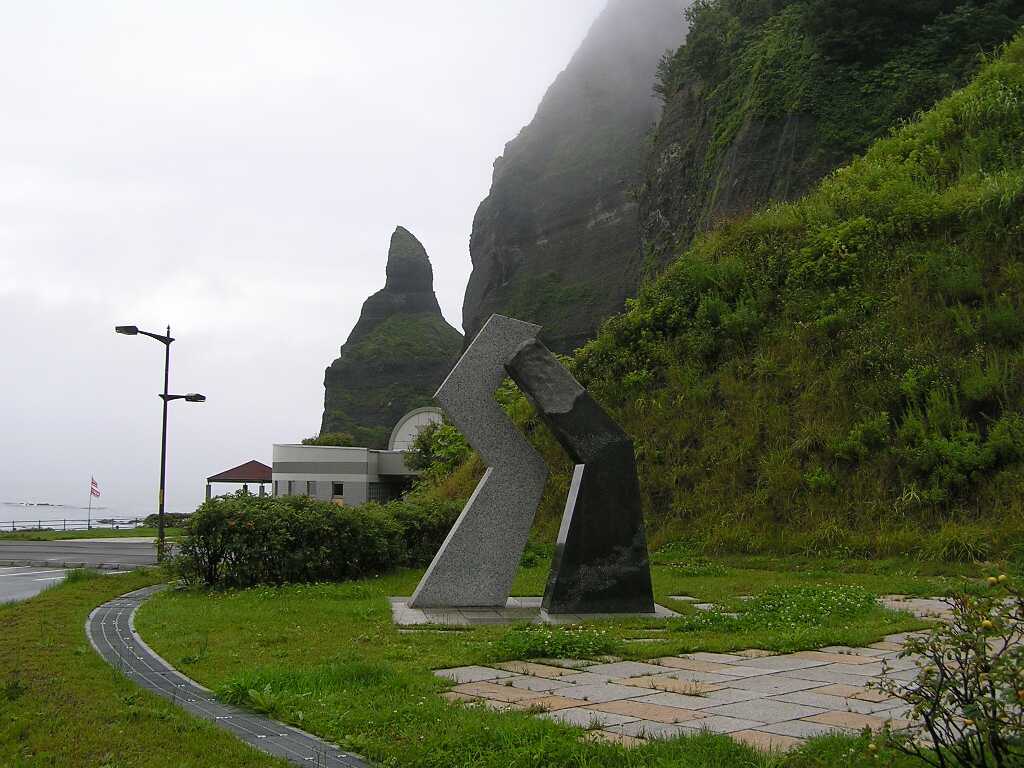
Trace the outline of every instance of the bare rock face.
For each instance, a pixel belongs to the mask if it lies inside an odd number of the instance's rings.
[[[386,270],[386,286],[364,302],[358,322],[325,375],[325,407],[320,434],[342,432],[353,436],[354,441],[373,447],[382,447],[399,417],[413,408],[431,404],[433,394],[459,357],[462,346],[462,335],[444,320],[434,292],[432,267],[423,245],[406,229],[398,227],[392,236]]]
[[[545,95],[533,121],[505,149],[504,155],[495,162],[491,192],[477,210],[470,245],[473,266],[462,315],[467,338],[473,338],[493,312],[544,325],[543,340],[556,352],[569,352],[593,336],[602,320],[622,309],[625,299],[635,294],[641,267],[638,209],[632,189],[639,183],[647,139],[658,117],[659,104],[652,92],[658,61],[667,49],[676,48],[685,38],[684,0],[611,0],[570,62]]]

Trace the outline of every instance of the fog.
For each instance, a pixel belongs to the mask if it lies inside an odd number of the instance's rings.
[[[101,504],[122,515],[156,511],[163,346],[147,338],[114,335],[114,324],[133,324],[155,332],[173,326],[171,390],[207,394],[207,404],[171,403],[167,502],[169,511],[190,511],[203,497],[205,477],[253,458],[269,462],[272,443],[297,441],[318,431],[323,402],[322,371],[338,353],[366,297],[383,286],[387,240],[400,223],[424,242],[434,265],[436,291],[446,318],[457,327],[469,268],[468,241],[475,208],[488,192],[493,159],[533,114],[546,88],[567,63],[604,0],[456,0],[368,2],[324,1],[31,2],[6,4],[0,39],[0,319],[0,500],[85,505],[90,475],[102,486]],[[16,508],[1,506],[0,520],[18,516]]]

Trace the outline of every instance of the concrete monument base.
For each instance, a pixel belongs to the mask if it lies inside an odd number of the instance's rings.
[[[519,622],[554,625],[577,624],[593,620],[635,618],[666,619],[678,616],[676,612],[655,603],[653,613],[622,613],[550,614],[542,608],[543,597],[513,597],[508,599],[504,608],[455,608],[451,607],[437,608],[414,608],[409,605],[410,597],[391,597],[390,601],[393,621],[396,625],[404,627],[423,625],[432,625],[454,627],[465,627],[489,624],[509,624]]]

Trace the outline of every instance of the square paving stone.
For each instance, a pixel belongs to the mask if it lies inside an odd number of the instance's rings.
[[[614,678],[612,676],[602,675],[586,672],[577,672],[562,677],[558,679],[559,683],[566,685],[581,685],[607,683]]]
[[[815,693],[836,697],[849,698],[857,698],[869,691],[861,686],[838,683],[814,689]]]
[[[605,727],[615,725],[619,725],[639,719],[638,718],[597,711],[583,707],[567,708],[542,714],[541,717],[577,727],[590,728]]]
[[[802,651],[790,655],[793,658],[801,658],[829,663],[852,665],[859,665],[871,663],[874,661],[871,657],[857,655],[850,653],[836,653],[820,651]]]
[[[537,658],[532,662],[549,666],[578,671],[585,669],[586,667],[593,666],[596,662],[588,660],[583,660],[567,658]]]
[[[806,739],[834,733],[848,733],[848,730],[835,726],[812,722],[805,720],[794,720],[768,724],[757,728],[763,731],[792,737]]]
[[[874,731],[881,730],[885,723],[885,719],[875,716],[849,712],[832,711],[810,716],[806,721],[845,728],[851,730],[858,731],[864,728],[869,728]]]
[[[715,653],[707,652],[696,652],[689,654],[685,654],[681,657],[705,661],[724,663],[734,663],[743,660],[743,656],[732,654]]]
[[[683,657],[662,657],[651,661],[661,666],[678,669],[737,677],[750,677],[765,674],[770,674],[770,670],[765,670],[722,663],[705,661]]]
[[[562,667],[554,666],[532,662],[516,661],[512,661],[494,665],[499,669],[519,675],[528,675],[542,678],[557,679],[573,673]]]
[[[587,706],[585,701],[554,695],[521,701],[513,704],[512,708],[522,710],[533,710],[537,709],[545,711],[555,711],[563,709]]]
[[[731,732],[730,737],[737,741],[759,750],[767,752],[776,751],[784,752],[803,744],[804,739],[755,730]]]
[[[665,667],[700,672],[728,674],[728,670],[736,669],[742,672],[747,672],[746,668],[741,668],[719,663],[681,657],[660,657],[662,658],[652,659],[650,663]]]
[[[776,673],[776,676],[787,679],[792,679],[812,681],[817,681],[823,683],[838,683],[862,687],[868,681],[865,677],[841,671],[837,671],[829,666]]]
[[[808,659],[789,654],[785,655],[745,659],[736,663],[737,666],[777,671],[787,671],[824,666],[830,662],[825,661]]]
[[[765,698],[766,694],[759,691],[744,690],[736,688],[723,688],[719,690],[710,692],[703,696],[704,700],[708,701],[710,706],[717,704],[724,704]]]
[[[720,674],[711,672],[706,672],[683,669],[675,669],[671,670],[665,670],[660,674],[644,676],[654,678],[667,678],[675,680],[686,681],[698,683],[726,684],[736,679],[741,676]]]
[[[666,739],[677,738],[683,735],[693,735],[693,731],[685,729],[681,726],[654,721],[638,720],[609,728],[613,732],[620,732],[633,737],[648,739]]]
[[[603,703],[609,701],[634,698],[639,698],[646,695],[650,689],[645,689],[633,686],[628,686],[611,683],[598,683],[600,684],[582,685],[557,689],[560,695],[583,700],[592,703]]]
[[[587,671],[592,674],[602,674],[618,678],[628,678],[670,672],[670,669],[653,664],[631,661],[622,661],[614,663],[600,664],[589,667]]]
[[[666,691],[686,695],[700,696],[712,691],[717,690],[723,686],[717,684],[681,679],[667,675],[655,675],[642,677],[614,679],[610,682],[618,684],[632,686],[645,689]]]
[[[900,643],[882,641],[880,642],[871,644],[867,647],[874,649],[893,652],[901,651],[903,647]]]
[[[779,652],[761,649],[748,649],[742,650],[735,652],[742,658],[763,658],[780,655]]]
[[[824,684],[819,681],[807,680],[783,677],[775,675],[767,675],[757,677],[736,679],[729,684],[729,688],[758,691],[766,695],[775,695],[816,688]]]
[[[448,679],[460,684],[494,680],[513,676],[512,672],[481,666],[467,666],[455,668],[438,670],[433,673],[437,676]]]
[[[863,677],[877,677],[881,675],[883,670],[882,662],[878,661],[872,661],[871,663],[857,665],[835,664],[823,668]],[[890,667],[890,672],[897,671]]]
[[[879,704],[847,698],[821,694],[815,690],[803,691],[777,696],[773,700],[815,707],[831,711],[848,711],[863,714],[870,714],[879,709]]]
[[[721,705],[704,710],[704,714],[711,715],[723,715],[731,717],[753,720],[757,720],[763,723],[772,723],[800,719],[827,711],[825,708],[803,705],[780,701],[775,699],[760,699]]]
[[[678,708],[684,710],[698,710],[724,703],[723,702],[695,696],[690,696],[668,692],[660,692],[647,695],[634,700],[638,702],[654,704],[660,706]]]
[[[680,726],[693,730],[706,730],[717,733],[731,733],[737,731],[752,729],[762,726],[763,722],[725,716],[712,716],[684,723]]]
[[[698,719],[703,716],[696,711],[669,706],[664,706],[637,700],[619,700],[590,706],[590,708],[600,711],[636,717],[642,720],[673,724]]]
[[[489,682],[476,682],[458,685],[452,690],[456,692],[482,698],[511,703],[532,699],[542,698],[543,694],[535,692]]]
[[[514,687],[539,692],[548,692],[558,688],[565,687],[563,683],[552,679],[523,675],[504,679],[502,684],[508,684]]]

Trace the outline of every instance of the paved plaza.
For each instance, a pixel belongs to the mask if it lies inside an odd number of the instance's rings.
[[[485,706],[500,711],[529,711],[541,717],[588,729],[587,737],[632,746],[653,738],[669,738],[702,730],[722,733],[761,749],[787,750],[814,736],[836,732],[855,733],[865,728],[880,730],[887,724],[896,731],[911,726],[906,703],[867,687],[887,669],[890,679],[912,681],[918,672],[914,658],[899,658],[905,634],[896,634],[863,648],[836,646],[787,654],[751,649],[728,653],[694,653],[639,661],[590,661],[567,659],[547,659],[438,670],[434,673],[456,684],[443,696],[453,703]],[[941,618],[948,606],[938,600],[889,596],[881,600],[886,606],[928,617]]]

